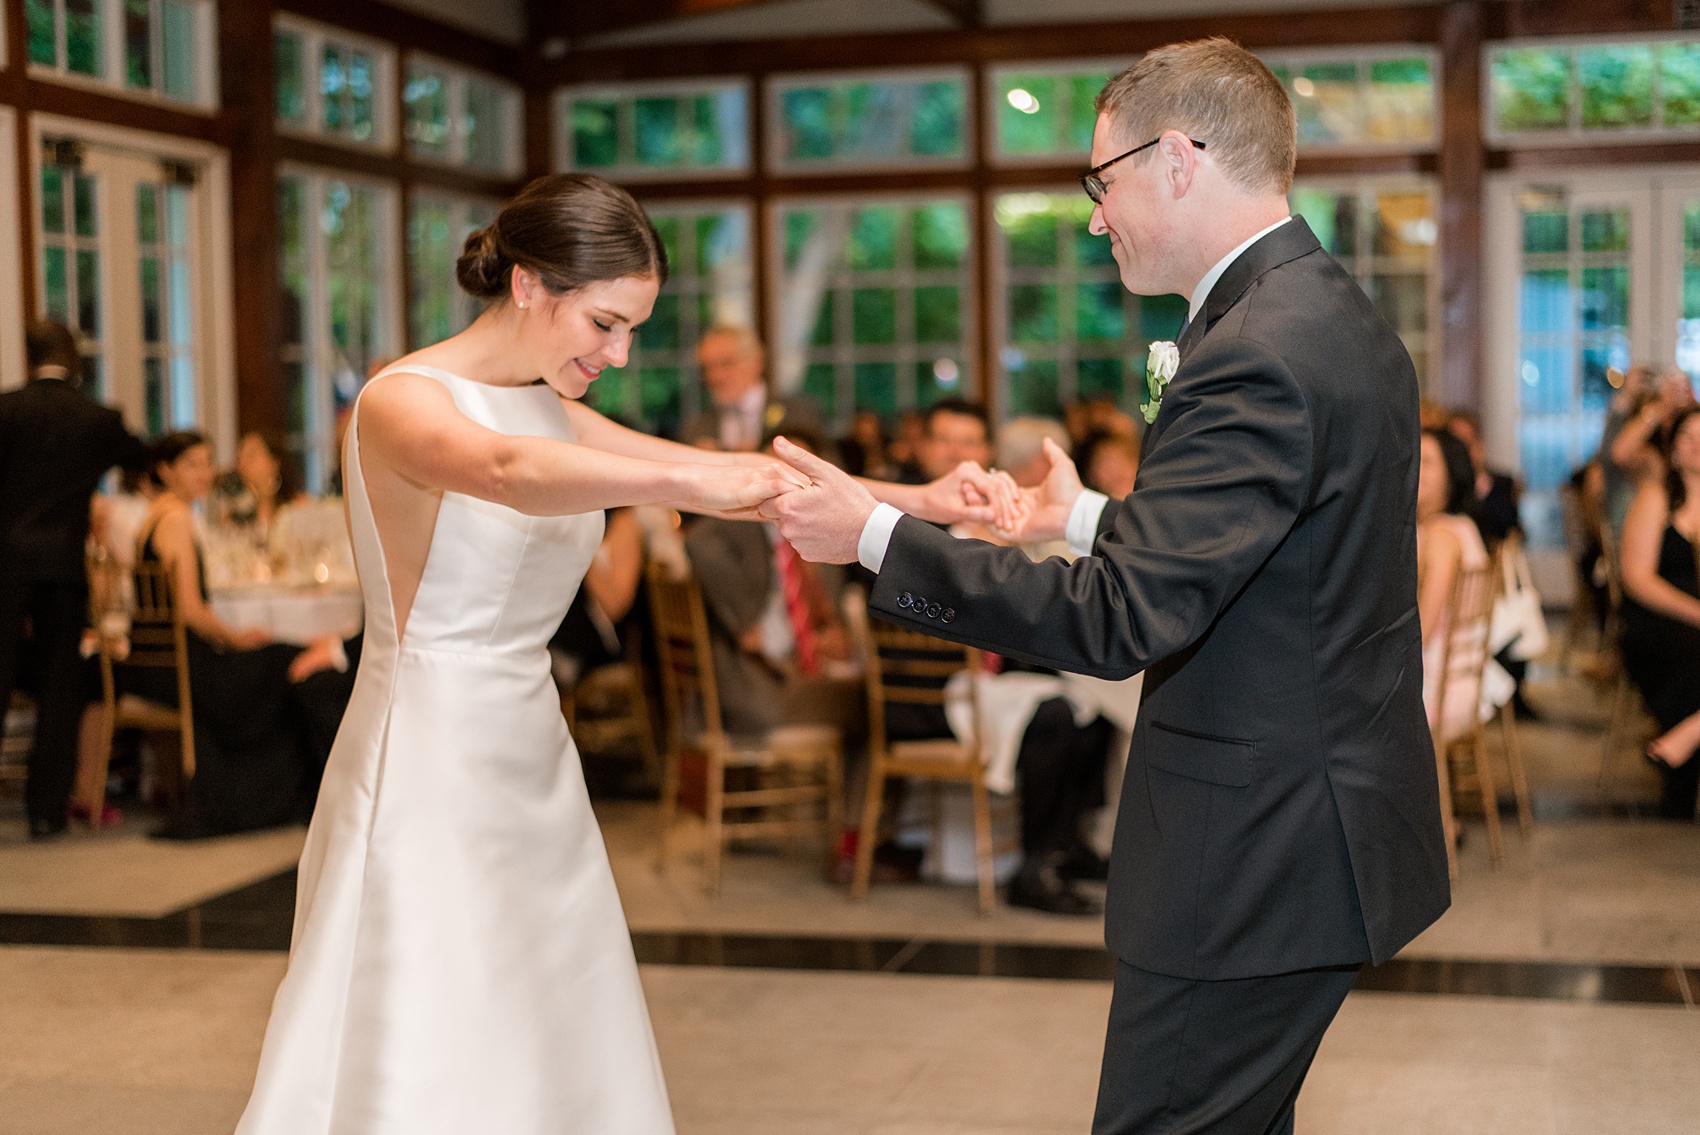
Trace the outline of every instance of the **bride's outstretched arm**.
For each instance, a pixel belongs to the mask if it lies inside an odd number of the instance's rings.
[[[972,523],[1010,525],[1019,512],[1017,488],[1007,477],[986,471],[973,462],[967,462],[927,485],[905,485],[857,478],[876,500],[935,523]],[[731,465],[759,465],[772,462],[766,455],[711,451],[658,438],[622,426],[578,401],[562,399],[581,444],[611,453],[654,461],[678,461]]]
[[[731,465],[700,460],[712,455],[677,446],[686,460],[632,456],[540,437],[512,436],[489,430],[461,414],[447,390],[433,379],[397,372],[372,383],[362,396],[357,424],[362,451],[376,457],[387,469],[423,487],[478,497],[533,515],[566,515],[629,505],[662,504],[688,510],[737,515],[750,513],[756,505],[807,480],[776,459]]]

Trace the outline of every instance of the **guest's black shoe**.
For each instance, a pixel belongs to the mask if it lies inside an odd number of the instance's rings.
[[[1057,866],[1057,872],[1064,880],[1094,882],[1107,881],[1109,869],[1109,861],[1085,844],[1081,844],[1070,850]]]
[[[1061,877],[1055,865],[1047,862],[1037,865],[1025,864],[1008,887],[1007,902],[1011,907],[1021,907],[1058,915],[1087,916],[1100,913],[1100,907],[1095,901],[1077,892],[1069,882]]]
[[[64,836],[68,829],[68,823],[62,819],[57,821],[46,819],[36,818],[30,820],[29,831],[29,836],[32,841],[49,841]]]

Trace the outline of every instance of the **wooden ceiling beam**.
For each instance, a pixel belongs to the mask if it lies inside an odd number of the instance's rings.
[[[530,38],[537,43],[551,37],[562,37],[571,40],[682,18],[757,6],[776,0],[599,0],[595,3],[561,3],[557,0],[530,0],[528,11]]]

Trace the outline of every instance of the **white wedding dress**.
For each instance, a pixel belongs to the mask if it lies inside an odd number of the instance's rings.
[[[358,681],[332,753],[302,858],[291,954],[267,1030],[257,1080],[237,1135],[666,1135],[673,1131],[666,1092],[622,907],[551,676],[546,648],[598,547],[604,524],[600,513],[540,519],[467,496],[444,493],[422,578],[398,643],[391,585],[361,471],[357,404],[347,441],[346,493],[367,618]],[[443,383],[464,415],[500,433],[574,439],[566,414],[551,388],[495,388],[430,368],[404,367]]]

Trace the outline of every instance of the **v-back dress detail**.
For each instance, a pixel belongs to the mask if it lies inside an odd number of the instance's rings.
[[[538,518],[461,494],[444,493],[418,590],[398,641],[389,577],[361,470],[357,401],[347,441],[345,488],[366,613],[365,642],[351,702],[333,748],[302,858],[289,968],[275,1000],[253,1093],[237,1135],[667,1135],[673,1131],[664,1083],[622,907],[551,676],[546,644],[563,617],[601,541],[602,513]],[[496,388],[424,366],[399,367],[443,383],[467,418],[505,434],[575,440],[566,413],[549,387]]]

